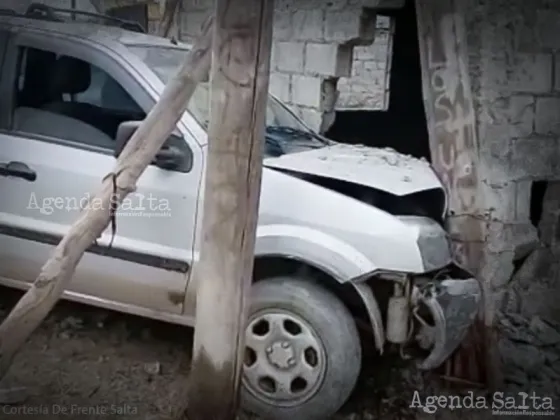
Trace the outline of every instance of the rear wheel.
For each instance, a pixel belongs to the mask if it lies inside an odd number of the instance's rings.
[[[278,277],[259,282],[254,285],[248,325],[246,332],[246,346],[241,395],[243,408],[266,419],[275,420],[305,420],[326,419],[333,415],[345,402],[355,386],[361,367],[361,347],[355,323],[348,309],[334,294],[311,282],[287,277]]]

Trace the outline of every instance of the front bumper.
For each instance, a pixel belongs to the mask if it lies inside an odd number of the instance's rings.
[[[479,311],[482,295],[482,290],[478,281],[472,277],[467,279],[448,279],[440,281],[433,281],[419,287],[414,292],[415,300],[427,309],[433,321],[432,325],[423,328],[423,339],[430,342],[428,357],[419,362],[419,369],[428,370],[436,368],[443,364],[462,342],[469,328],[473,323]]]

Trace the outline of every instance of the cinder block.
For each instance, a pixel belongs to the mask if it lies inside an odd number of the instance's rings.
[[[324,39],[324,10],[320,9],[314,10],[296,10],[293,14],[292,26],[291,31],[291,35],[295,40],[312,41],[320,41]]]
[[[352,76],[363,81],[368,81],[369,85],[383,86],[385,82],[385,69],[379,69],[378,63],[371,61],[357,61],[353,63]]]
[[[354,59],[358,60],[367,61],[371,61],[386,62],[388,53],[388,43],[380,42],[377,36],[373,44],[365,46],[358,46],[354,47],[353,53]]]
[[[317,132],[321,131],[321,127],[323,118],[323,113],[315,109],[305,108],[299,108],[299,115],[306,124],[312,129]]]
[[[506,69],[507,73],[507,84],[505,87],[510,91],[533,93],[547,93],[552,91],[553,82],[552,79],[552,54],[517,54]]]
[[[536,108],[535,125],[537,133],[546,135],[549,134],[560,134],[560,98],[547,97],[545,98],[536,98]]]
[[[269,91],[279,99],[284,102],[288,103],[291,102],[291,78],[289,74],[277,73],[270,73],[269,86]]]
[[[492,183],[490,179],[485,182],[481,182],[479,186],[481,194],[484,199],[483,202],[485,205],[483,212],[489,215],[489,218],[493,220],[499,220],[503,222],[514,222],[516,219],[516,182],[508,182],[496,185]]]
[[[323,0],[275,0],[275,9],[284,11],[305,10],[316,10],[320,9],[329,10],[341,10],[348,6],[350,2],[354,1],[356,0],[331,0],[327,1]]]
[[[336,12],[330,11],[325,12],[325,40],[330,42],[343,43],[348,43],[354,45],[368,45],[374,42],[376,26],[376,14],[370,10],[361,8],[354,8]]]
[[[498,253],[508,251],[513,252],[511,262],[516,258],[522,258],[537,247],[539,239],[537,230],[529,221],[522,223],[505,223],[498,221],[492,221],[487,224],[487,238],[486,249],[491,252]]]
[[[343,46],[336,44],[307,43],[305,51],[305,73],[311,75],[318,75],[334,77],[349,77],[352,66],[352,46]]]
[[[276,41],[286,41],[294,38],[293,19],[293,12],[281,12],[275,11],[273,19],[273,39]]]
[[[277,71],[277,46],[275,42],[272,42],[270,56],[270,71],[271,73],[275,71]]]
[[[531,136],[527,138],[517,139],[511,142],[511,156],[509,162],[508,172],[511,180],[518,180],[541,179],[553,176],[556,172],[558,157],[558,142],[556,138],[548,137]]]
[[[533,96],[527,96],[513,95],[509,101],[509,105],[508,119],[510,136],[515,137],[526,137],[533,133],[534,127],[533,129],[535,118],[535,101]]]
[[[363,7],[375,8],[392,9],[398,9],[404,7],[405,0],[355,0],[355,2],[363,5]]]
[[[532,181],[520,181],[515,183],[516,187],[515,195],[516,199],[515,206],[515,216],[516,220],[521,221],[529,221],[531,213],[531,193]]]
[[[322,86],[322,79],[319,77],[297,75],[293,75],[292,78],[291,92],[292,102],[296,105],[313,108],[319,110],[321,106],[322,94],[321,90]]]
[[[283,71],[297,73],[304,73],[304,62],[305,44],[302,42],[275,42],[275,66],[278,70]]]
[[[556,181],[549,183],[543,199],[542,216],[539,225],[539,229],[543,243],[548,246],[557,247],[560,239],[557,234],[560,230],[560,182]]]
[[[482,124],[479,129],[479,158],[479,170],[478,175],[483,184],[504,184],[510,182],[512,178],[509,172],[509,163],[511,159],[512,150],[511,146],[512,140],[502,128],[494,130],[495,125],[489,124]]]
[[[560,90],[560,54],[556,53],[554,57],[554,66],[555,70],[554,77],[554,89],[556,90]]]
[[[532,134],[534,130],[535,112],[535,100],[533,96],[527,95],[515,95],[511,96],[506,96],[491,100],[483,100],[480,104],[481,115],[479,117],[481,132],[481,137],[491,137],[493,141],[497,138],[513,138],[526,137]],[[486,133],[488,129],[492,133]]]
[[[321,98],[320,111],[325,112],[331,113],[335,111],[336,106],[339,93],[337,89],[337,78],[329,78],[323,80],[321,84]]]
[[[560,38],[558,35],[560,32],[560,13],[554,10],[546,9],[546,10],[537,10],[536,22],[535,26],[537,31],[537,38],[541,48],[560,49]]]
[[[390,28],[392,23],[392,18],[388,16],[377,15],[376,23],[376,27],[379,31],[386,30]]]

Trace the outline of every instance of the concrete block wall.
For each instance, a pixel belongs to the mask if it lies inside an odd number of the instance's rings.
[[[485,210],[491,221],[502,225],[500,230],[524,230],[524,235],[535,236],[529,229],[519,229],[516,225],[529,224],[531,183],[538,180],[560,179],[560,104],[559,75],[555,70],[555,62],[560,51],[560,40],[551,35],[560,23],[560,14],[549,9],[554,6],[560,12],[560,1],[535,0],[530,6],[521,0],[484,2],[480,0],[472,0],[468,15],[469,29],[470,66],[478,123],[483,183],[490,205]],[[499,243],[492,248],[497,252],[514,251],[518,241],[524,242],[517,234],[511,234],[517,240]]]
[[[386,109],[388,103],[387,98],[390,40],[389,18],[378,17],[371,6],[398,7],[402,5],[400,0],[385,0],[381,2],[369,0],[335,0],[331,1],[309,0],[276,0],[275,5],[273,43],[270,84],[271,91],[285,102],[312,127],[324,132],[334,120],[334,111],[338,109]],[[190,41],[197,34],[202,23],[212,8],[214,0],[183,0],[181,26],[181,37]]]
[[[338,100],[336,106],[336,111],[369,110],[387,110],[389,103],[389,86],[392,52],[392,43],[394,31],[394,21],[388,17],[378,15],[376,36],[374,41],[371,45],[354,47],[351,73],[350,77],[343,77],[339,79],[337,87],[339,92]]]
[[[560,292],[560,269],[551,256],[559,254],[560,246],[550,240],[550,233],[555,231],[560,213],[560,201],[552,194],[546,194],[543,216],[539,226],[533,226],[530,220],[531,200],[531,185],[537,181],[560,181],[560,66],[560,0],[534,0],[530,2],[519,0],[470,0],[464,5],[468,34],[469,64],[479,131],[480,177],[488,205],[483,211],[487,216],[488,224],[483,271],[491,277],[493,294],[500,316],[521,315],[532,319],[536,316],[560,326],[560,314],[556,302]],[[511,353],[517,347],[505,336],[501,342],[508,350],[504,357],[507,374],[526,378],[529,373],[527,366],[535,361],[518,353]],[[514,271],[514,260],[529,253],[529,257],[519,271]],[[546,372],[543,364],[536,371]],[[558,184],[553,184],[555,191],[560,191]],[[527,325],[539,324],[530,321]]]

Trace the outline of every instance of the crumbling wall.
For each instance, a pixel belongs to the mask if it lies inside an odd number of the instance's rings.
[[[556,229],[560,212],[559,186],[552,182],[546,195],[539,229],[532,225],[530,218],[531,188],[533,181],[560,179],[560,0],[492,0],[468,0],[465,11],[468,32],[469,62],[479,132],[480,174],[487,208],[482,209],[488,220],[485,254],[482,270],[484,277],[491,280],[493,296],[499,312],[498,317],[502,333],[501,346],[507,378],[513,382],[539,381],[550,388],[559,375],[560,339],[558,333],[560,318],[557,301],[560,297],[560,267],[557,262],[560,249]]]
[[[350,77],[341,77],[338,81],[337,87],[339,92],[338,99],[335,107],[337,111],[382,111],[387,111],[389,104],[389,91],[394,29],[394,20],[386,16],[377,15],[375,41],[370,45],[354,47]]]
[[[271,63],[270,90],[288,105],[313,128],[324,132],[334,122],[334,109],[386,109],[388,102],[388,78],[391,40],[390,21],[385,17],[377,17],[376,7],[401,7],[403,2],[399,0],[275,0],[273,43]],[[181,37],[189,40],[196,36],[202,23],[212,8],[213,0],[184,0],[182,10]]]

